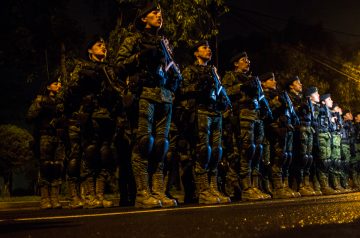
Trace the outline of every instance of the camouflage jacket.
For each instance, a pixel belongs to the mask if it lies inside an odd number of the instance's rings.
[[[186,108],[198,108],[207,110],[213,112],[219,112],[224,110],[226,105],[224,98],[217,94],[218,84],[214,78],[213,71],[214,66],[208,65],[199,65],[195,63],[194,65],[190,65],[184,69],[183,74],[184,80],[180,88],[181,96],[180,94],[180,99],[183,103],[186,102]]]
[[[27,113],[26,117],[27,121],[35,124],[36,130],[40,130],[44,134],[56,135],[56,129],[65,129],[65,122],[63,119],[62,108],[62,103],[59,97],[53,96],[53,97],[42,95],[38,95],[31,105]]]
[[[246,118],[254,120],[259,118],[259,112],[260,106],[258,100],[258,90],[253,84],[249,84],[251,78],[245,74],[238,72],[228,71],[223,78],[222,82],[227,91],[232,103],[234,115],[237,116],[241,115],[241,118]]]
[[[161,47],[160,40],[165,39],[161,35],[153,34],[148,31],[144,31],[135,33],[126,38],[118,50],[116,58],[116,66],[124,68],[124,69],[129,78],[129,89],[139,97],[161,103],[172,103],[172,94],[176,89],[175,82],[176,80],[174,75],[171,75],[170,71],[165,72],[165,61],[163,49]],[[153,57],[145,52],[149,48],[157,49],[157,55]]]
[[[122,91],[124,91],[124,86],[117,81],[116,80],[115,74],[111,68],[106,66],[106,64],[102,63],[82,60],[78,60],[74,69],[70,75],[70,79],[65,88],[64,97],[65,111],[68,116],[73,116],[77,117],[78,113],[83,113],[94,118],[109,118],[114,106],[121,96]]]

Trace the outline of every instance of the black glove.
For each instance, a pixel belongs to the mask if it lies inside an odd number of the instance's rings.
[[[83,78],[94,79],[98,76],[98,72],[96,70],[90,69],[82,69],[79,73],[79,77],[83,79]]]
[[[159,47],[152,45],[147,45],[145,49],[141,50],[140,55],[140,59],[143,61],[152,60],[150,61],[159,60],[161,59],[163,55],[161,49],[160,51]]]

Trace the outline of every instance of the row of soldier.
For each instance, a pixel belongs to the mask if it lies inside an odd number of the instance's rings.
[[[163,22],[160,9],[154,4],[143,9],[134,21],[138,31],[125,39],[118,51],[116,61],[111,64],[106,63],[106,48],[104,40],[98,37],[89,41],[87,49],[88,56],[87,60],[79,60],[65,85],[55,81],[48,85],[47,94],[38,96],[31,105],[27,118],[36,124],[39,141],[41,209],[60,208],[59,190],[65,170],[70,198],[70,208],[82,208],[112,207],[113,203],[104,197],[105,185],[117,166],[116,157],[120,163],[120,178],[127,181],[126,187],[131,187],[131,178],[135,178],[134,206],[143,208],[177,206],[179,198],[171,194],[171,187],[180,184],[186,201],[196,200],[202,204],[228,203],[232,199],[251,200],[333,194],[350,191],[348,183],[349,173],[354,187],[358,186],[357,174],[358,166],[351,112],[345,112],[342,119],[340,107],[332,105],[330,94],[320,95],[315,87],[308,87],[303,98],[302,85],[298,76],[289,80],[284,91],[277,90],[276,80],[272,72],[258,77],[249,76],[250,60],[245,52],[238,54],[231,59],[234,69],[226,73],[221,81],[214,66],[209,65],[212,55],[210,47],[206,41],[200,41],[192,47],[196,63],[185,68],[182,74],[174,61],[166,38],[158,34]],[[123,163],[128,160],[132,164]]]

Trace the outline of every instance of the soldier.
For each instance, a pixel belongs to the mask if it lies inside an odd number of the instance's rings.
[[[324,94],[320,96],[321,105],[315,104],[314,107],[315,112],[317,115],[316,120],[318,125],[317,136],[318,144],[318,148],[317,167],[316,167],[321,189],[322,195],[330,195],[339,193],[329,186],[329,174],[333,174],[333,170],[331,158],[331,124],[332,116],[329,108],[333,107],[333,102],[331,99],[330,94]],[[309,97],[313,97],[314,93]]]
[[[332,165],[334,173],[330,175],[330,180],[334,189],[339,191],[339,193],[344,193],[349,192],[349,191],[342,187],[340,181],[342,173],[341,149],[341,142],[342,138],[341,131],[343,127],[342,114],[342,110],[337,103],[333,103],[333,107],[331,108],[331,112],[333,120],[332,125],[332,130],[331,135],[332,133],[331,148],[331,155]]]
[[[118,52],[116,62],[120,65],[124,67],[129,76],[129,83],[136,88],[136,97],[139,98],[138,103],[138,119],[136,144],[133,149],[132,154],[132,162],[133,170],[136,182],[137,192],[135,206],[144,208],[161,206],[168,207],[177,205],[176,201],[167,197],[165,194],[164,179],[163,174],[164,159],[167,153],[169,146],[168,136],[171,122],[173,93],[177,87],[180,76],[172,66],[168,71],[168,55],[164,52],[168,50],[167,39],[159,34],[163,22],[160,7],[154,4],[149,4],[138,15],[135,20],[135,26],[139,31],[125,39]],[[148,171],[150,171],[152,186],[150,192],[149,176]]]
[[[245,51],[233,57],[231,61],[235,70],[226,72],[223,81],[224,87],[228,90],[229,96],[233,105],[233,114],[230,119],[231,123],[231,132],[227,133],[233,138],[232,155],[228,157],[229,161],[229,171],[226,177],[227,182],[227,190],[231,191],[238,186],[238,180],[240,177],[241,189],[241,200],[260,200],[272,198],[271,196],[262,192],[259,188],[259,165],[262,155],[263,148],[262,144],[264,135],[263,123],[259,116],[260,108],[259,85],[255,78],[249,77],[248,73],[250,68],[250,62]]]
[[[352,190],[351,189],[348,183],[350,171],[350,162],[353,151],[351,148],[351,144],[353,144],[353,138],[354,130],[352,120],[353,122],[353,116],[350,110],[344,110],[343,115],[343,126],[341,129],[341,169],[340,180],[341,186],[347,190],[348,191]]]
[[[352,186],[354,190],[358,191],[360,188],[359,174],[360,174],[360,124],[360,113],[355,113],[354,124],[354,154],[351,158],[350,165],[350,177],[352,182]]]
[[[65,156],[64,135],[65,125],[64,123],[62,102],[57,95],[61,88],[61,82],[55,81],[47,86],[47,94],[43,95],[38,95],[30,107],[27,115],[27,119],[35,124],[35,128],[39,134],[40,166],[40,174],[39,183],[41,196],[40,209],[61,208],[62,206],[59,201],[59,191],[62,180],[62,175]]]
[[[112,201],[106,200],[104,196],[105,183],[112,173],[115,166],[113,149],[111,145],[115,124],[109,113],[112,109],[112,105],[109,92],[111,89],[109,74],[115,77],[113,71],[104,64],[107,54],[105,42],[101,37],[95,36],[88,42],[87,49],[88,56],[86,60],[78,60],[73,71],[65,94],[66,110],[69,116],[69,133],[71,148],[67,171],[69,179],[69,187],[72,200],[70,206],[74,208],[80,207],[78,187],[79,178],[80,162],[82,167],[81,177],[84,181],[85,197],[85,205],[87,208],[108,207],[114,206]]]
[[[210,47],[207,41],[201,41],[192,48],[196,59],[195,64],[187,67],[184,71],[184,81],[181,90],[183,96],[187,101],[189,107],[195,109],[196,137],[197,135],[196,148],[195,177],[196,187],[198,194],[200,204],[226,203],[230,202],[230,198],[225,196],[219,192],[217,181],[217,172],[218,164],[222,157],[222,116],[221,112],[225,110],[226,106],[226,102],[223,97],[228,97],[219,92],[220,84],[215,77],[218,77],[214,66],[208,65],[208,62],[211,60],[212,54]]]
[[[266,97],[269,99],[269,104],[272,110],[273,119],[264,120],[265,124],[265,130],[266,140],[270,142],[269,152],[265,152],[267,149],[264,145],[264,156],[269,154],[271,160],[265,160],[264,166],[271,166],[271,172],[274,189],[272,193],[272,198],[289,198],[294,197],[293,192],[283,187],[283,180],[288,180],[288,169],[291,163],[292,155],[292,148],[294,124],[296,121],[297,116],[293,110],[291,101],[286,92],[280,93],[277,89],[277,83],[273,73],[268,73],[260,76]]]
[[[300,124],[295,127],[294,138],[294,159],[291,171],[292,172],[291,176],[295,178],[296,182],[296,186],[292,185],[301,196],[310,196],[315,195],[315,192],[310,185],[310,169],[313,163],[313,127],[312,129],[313,112],[310,100],[310,95],[314,93],[316,94],[317,88],[312,87],[305,91],[305,99],[303,96],[302,84],[298,76],[294,76],[289,82],[288,80],[287,88],[289,95],[294,105],[295,110],[299,118]],[[312,98],[316,101],[317,100],[316,95]]]

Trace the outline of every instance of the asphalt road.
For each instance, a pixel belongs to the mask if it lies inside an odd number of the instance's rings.
[[[346,238],[353,237],[360,237],[360,193],[322,197],[267,201],[248,203],[234,203],[226,205],[212,206],[183,206],[173,209],[156,209],[142,210],[121,207],[104,209],[94,209],[72,210],[67,209],[46,211],[30,209],[0,211],[0,237],[32,237],[112,237],[254,237],[342,237]]]

